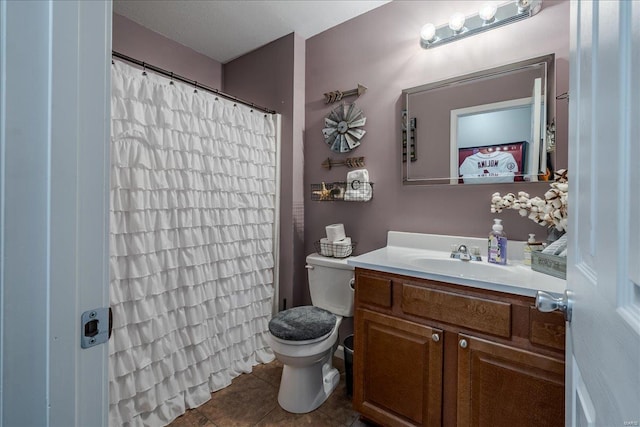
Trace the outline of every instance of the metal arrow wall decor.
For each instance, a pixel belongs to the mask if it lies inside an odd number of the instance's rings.
[[[355,89],[344,91],[339,90],[328,92],[324,94],[325,98],[325,103],[328,104],[339,101],[346,97],[355,96],[360,97],[368,88],[358,83],[358,87]]]
[[[345,166],[348,168],[360,168],[365,166],[365,157],[350,157],[340,161],[336,161],[329,158],[322,162],[321,166],[328,170],[335,166]]]

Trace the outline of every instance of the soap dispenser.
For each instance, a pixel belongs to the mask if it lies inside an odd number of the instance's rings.
[[[502,221],[501,219],[494,219],[494,223],[488,241],[488,262],[492,263],[505,265],[507,262],[507,239],[503,230]]]

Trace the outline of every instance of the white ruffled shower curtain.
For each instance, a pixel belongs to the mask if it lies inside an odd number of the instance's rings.
[[[211,392],[226,387],[239,373],[251,371],[253,365],[273,361],[273,355],[265,340],[272,311],[276,180],[276,118],[272,115],[257,112],[202,91],[194,94],[194,89],[150,73],[145,77],[140,70],[116,60],[112,73],[112,106],[110,263],[111,267],[110,298],[113,311],[113,334],[110,341],[109,376],[110,393],[109,422],[111,426],[164,426],[191,407],[196,407],[209,400]]]

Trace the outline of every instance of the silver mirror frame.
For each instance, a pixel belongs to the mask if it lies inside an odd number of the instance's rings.
[[[402,113],[401,126],[407,133],[411,126],[406,120],[410,120],[410,114],[406,114],[409,99],[410,95],[430,90],[443,88],[495,76],[544,62],[547,66],[547,77],[544,101],[547,107],[543,131],[547,129],[555,119],[555,88],[556,84],[555,69],[555,54],[550,54],[505,65],[422,85],[402,90]],[[401,142],[409,145],[402,148],[405,152],[402,156],[402,177],[403,185],[450,185],[458,177],[411,178],[409,175],[410,153],[419,151],[417,146],[411,147],[409,135]],[[522,185],[525,181],[518,181]],[[450,159],[446,159],[448,165]]]

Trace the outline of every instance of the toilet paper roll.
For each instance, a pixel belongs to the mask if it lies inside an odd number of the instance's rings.
[[[333,248],[334,256],[339,258],[343,258],[351,255],[352,251],[352,242],[350,237],[345,237],[344,239],[334,242],[333,243]]]
[[[346,237],[344,228],[344,224],[332,224],[325,227],[326,231],[326,236],[330,242],[334,242],[342,240]]]
[[[328,238],[321,238],[320,241],[320,254],[324,256],[330,257],[334,256],[333,246],[332,242],[329,241]]]

